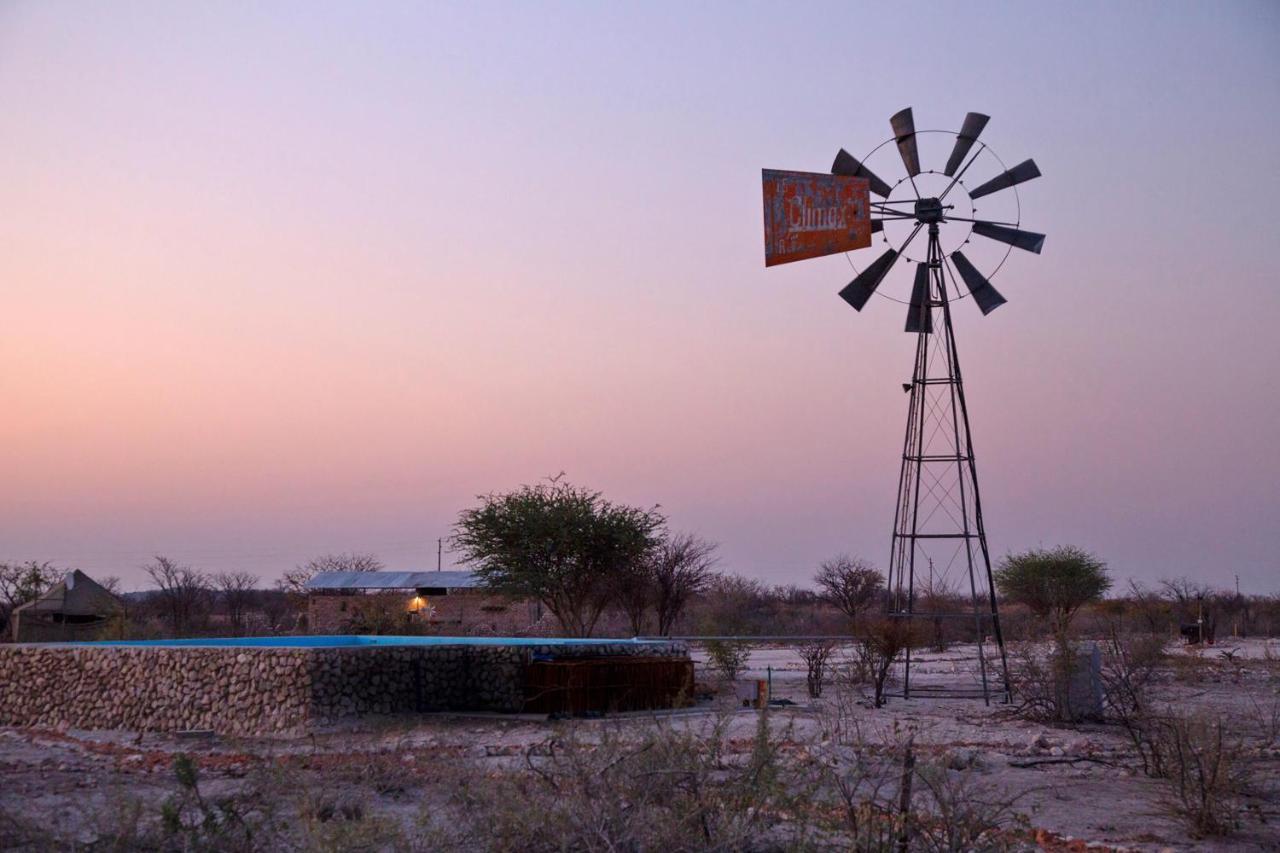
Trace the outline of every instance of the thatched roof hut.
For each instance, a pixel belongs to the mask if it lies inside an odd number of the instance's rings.
[[[121,600],[81,571],[73,570],[36,600],[15,609],[11,615],[14,642],[49,642],[99,639],[110,618],[123,614],[124,606]]]

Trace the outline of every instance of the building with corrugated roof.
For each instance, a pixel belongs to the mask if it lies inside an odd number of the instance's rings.
[[[374,571],[370,572],[325,572],[317,574],[306,583],[308,628],[312,633],[426,633],[465,635],[519,636],[546,634],[544,611],[539,602],[527,599],[515,599],[489,591],[474,573],[467,571],[440,571],[412,572]]]

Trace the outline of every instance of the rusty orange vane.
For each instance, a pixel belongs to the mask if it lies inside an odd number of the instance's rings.
[[[762,173],[765,234],[765,266],[770,266],[867,247],[871,244],[872,225],[869,214],[869,179],[827,174],[764,169]]]

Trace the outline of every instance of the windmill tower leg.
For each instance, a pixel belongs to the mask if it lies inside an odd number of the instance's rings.
[[[928,256],[920,273],[922,299],[895,518],[888,578],[891,616],[908,620],[916,635],[931,629],[938,644],[956,636],[971,636],[977,650],[977,672],[983,700],[989,703],[993,694],[1006,701],[1010,698],[1006,655],[994,592],[966,400],[950,312],[947,261],[939,243],[937,223],[930,223]],[[965,688],[952,685],[917,685],[913,688],[918,695],[965,695]],[[911,676],[912,652],[906,649],[903,670],[903,696],[909,698],[913,690]],[[917,571],[926,584],[917,585]]]

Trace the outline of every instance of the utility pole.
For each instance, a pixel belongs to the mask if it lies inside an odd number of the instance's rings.
[[[437,572],[442,571],[442,538],[438,538],[437,543]]]
[[[1239,618],[1238,609],[1233,616],[1233,636],[1240,637]],[[1238,608],[1240,604],[1240,598],[1239,575],[1235,573],[1236,595],[1234,605]]]

